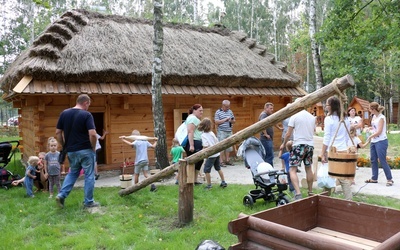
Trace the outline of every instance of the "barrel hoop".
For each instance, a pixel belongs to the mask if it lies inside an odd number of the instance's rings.
[[[343,174],[333,173],[328,171],[328,174],[332,176],[343,177],[353,177],[356,175],[354,174]]]
[[[352,159],[335,158],[328,157],[328,161],[341,162],[357,162],[357,159],[356,158]]]

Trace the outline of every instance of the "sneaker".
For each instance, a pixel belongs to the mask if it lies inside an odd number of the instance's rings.
[[[98,180],[100,176],[99,174],[95,174],[95,180]]]
[[[197,182],[197,181],[193,184],[198,185],[202,185],[204,183],[200,182]]]
[[[49,198],[53,198],[53,195],[49,195],[48,199]]]
[[[92,203],[84,204],[84,205],[85,208],[89,208],[98,207],[100,206],[100,203],[98,202],[90,202]]]
[[[222,181],[220,185],[220,187],[224,188],[227,187],[227,183],[224,181]]]
[[[150,191],[153,192],[157,191],[157,188],[155,184],[151,184],[151,186]]]
[[[295,200],[299,200],[302,199],[302,194],[296,194],[294,198]]]
[[[58,196],[56,197],[56,201],[57,205],[61,208],[64,208],[64,204],[65,198],[64,198]]]
[[[212,184],[208,185],[203,189],[208,190],[212,189],[212,185],[210,185]]]

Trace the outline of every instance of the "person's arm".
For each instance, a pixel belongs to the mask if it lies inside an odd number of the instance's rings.
[[[56,129],[55,137],[59,144],[63,147],[64,147],[64,143],[63,130],[59,129]]]
[[[158,139],[156,138],[154,143],[152,144],[152,148],[156,148],[157,142]]]
[[[44,175],[47,180],[48,176],[48,166],[46,158],[43,160],[43,163],[44,167],[43,167],[45,172]]]
[[[98,139],[100,140],[104,140],[105,136],[109,133],[107,132],[109,131],[103,130],[103,135]]]
[[[188,124],[187,123],[188,137],[189,146],[189,151],[194,151],[194,137],[195,125],[192,123]]]
[[[291,136],[293,132],[293,127],[289,126],[288,125],[288,129],[285,135],[284,140],[280,147],[280,150],[283,150],[286,145],[287,142]]]
[[[218,125],[220,125],[224,123],[229,121],[230,119],[231,121],[231,117],[227,117],[221,120],[216,120],[215,118],[215,123]]]
[[[122,137],[123,138],[120,137],[122,141],[131,146],[131,145],[134,143],[126,140]]]
[[[36,179],[36,175],[32,175],[30,172],[29,168],[27,168],[26,173],[27,176],[33,179]]]

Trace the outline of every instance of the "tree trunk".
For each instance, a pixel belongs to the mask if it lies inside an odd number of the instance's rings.
[[[327,98],[336,94],[337,89],[342,91],[349,87],[354,86],[354,80],[349,74],[341,78],[336,79],[330,84],[312,93],[305,96],[298,101],[281,109],[264,119],[236,133],[235,134],[211,147],[207,148],[184,159],[189,164],[193,164],[200,160],[208,157],[218,152],[220,152],[260,132],[265,129],[274,125],[308,107]],[[119,196],[127,195],[143,188],[150,184],[171,174],[177,169],[178,164],[174,164],[162,170],[161,172],[151,176],[136,184],[128,188],[119,191]]]
[[[317,42],[315,38],[316,28],[316,0],[310,0],[310,7],[309,11],[310,13],[310,17],[309,22],[310,20],[310,26],[309,30],[311,43],[311,48],[313,60],[316,79],[316,90],[320,89],[323,85],[323,78],[321,64],[320,56],[318,47],[319,47]]]
[[[156,158],[156,167],[161,169],[169,165],[167,152],[166,133],[164,114],[162,99],[161,81],[162,71],[163,38],[162,15],[162,0],[154,0],[154,42],[153,40],[154,57],[152,73],[152,109],[154,117],[154,126],[155,134],[158,139],[158,141],[155,152]]]

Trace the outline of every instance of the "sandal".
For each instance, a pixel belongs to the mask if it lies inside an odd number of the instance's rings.
[[[315,195],[314,192],[310,192],[309,190],[308,195],[308,196],[312,196]]]
[[[369,179],[364,182],[366,183],[378,183],[378,181],[376,180]]]
[[[386,186],[393,186],[394,182],[393,180],[388,180],[386,184]]]

